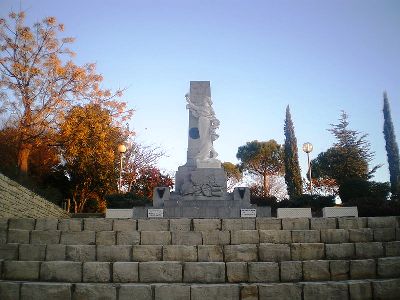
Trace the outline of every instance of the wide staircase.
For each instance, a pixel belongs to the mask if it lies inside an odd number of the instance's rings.
[[[353,218],[312,218],[282,219],[270,218],[242,219],[29,219],[0,219],[0,299],[46,299],[116,299],[120,300],[187,299],[197,300],[254,299],[400,299],[400,217]]]

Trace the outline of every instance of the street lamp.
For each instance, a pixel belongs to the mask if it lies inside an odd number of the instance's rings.
[[[307,142],[305,143],[304,143],[302,148],[305,153],[307,153],[308,163],[308,168],[309,182],[310,182],[309,187],[310,195],[312,192],[312,186],[311,169],[309,153],[312,152],[313,149],[313,145],[311,143]]]
[[[120,154],[120,167],[119,178],[118,191],[121,192],[122,186],[122,169],[123,159],[123,155],[126,151],[126,146],[124,144],[120,144],[118,147],[118,151]]]

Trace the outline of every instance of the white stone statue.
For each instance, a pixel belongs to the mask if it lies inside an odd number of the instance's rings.
[[[201,101],[195,103],[191,101],[190,96],[191,95],[185,94],[187,104],[186,108],[189,109],[193,116],[198,119],[198,124],[199,142],[196,156],[197,166],[201,168],[205,168],[209,167],[213,168],[221,166],[220,161],[216,159],[218,155],[213,146],[213,142],[219,137],[216,131],[219,127],[220,123],[218,119],[215,117],[215,113],[212,107],[212,102],[210,97],[206,96],[202,97]]]

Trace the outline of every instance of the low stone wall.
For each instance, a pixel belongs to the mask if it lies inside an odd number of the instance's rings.
[[[11,218],[41,218],[46,217],[65,218],[69,218],[69,214],[54,204],[41,197],[0,173],[0,217]]]

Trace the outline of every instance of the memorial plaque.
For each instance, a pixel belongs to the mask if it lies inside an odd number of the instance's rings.
[[[240,212],[242,218],[255,218],[256,216],[256,209],[241,209]]]
[[[148,218],[163,218],[163,209],[149,209],[148,208],[147,213]]]

